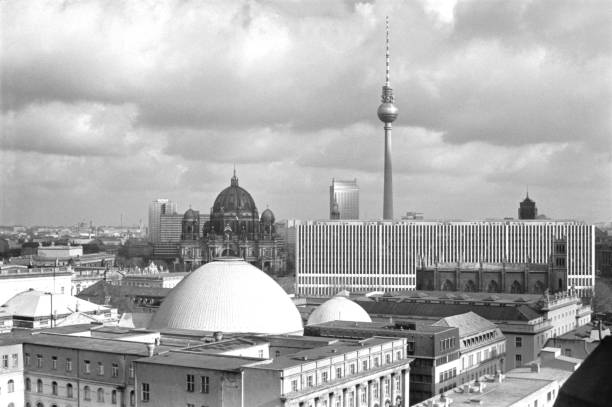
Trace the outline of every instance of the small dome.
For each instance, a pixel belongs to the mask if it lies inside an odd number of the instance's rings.
[[[392,123],[397,118],[399,110],[394,104],[387,102],[381,104],[378,109],[377,113],[380,120],[385,123]]]
[[[275,222],[275,218],[273,212],[269,209],[267,209],[263,211],[261,217],[261,222],[263,223],[270,224],[274,224]]]
[[[319,324],[335,320],[361,322],[372,322],[370,317],[366,311],[358,304],[343,296],[338,295],[328,300],[315,309],[308,318],[307,325]]]
[[[296,333],[301,334],[303,330],[300,314],[288,295],[273,279],[254,266],[238,258],[223,258],[217,261],[207,263],[185,277],[167,296],[149,325],[149,329],[161,329],[168,328],[228,332],[277,334]]]
[[[190,208],[184,213],[183,220],[185,221],[189,220],[190,221],[194,220],[198,220],[199,216],[198,216],[197,212]]]

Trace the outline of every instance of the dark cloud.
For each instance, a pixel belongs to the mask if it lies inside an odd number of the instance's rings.
[[[92,2],[7,2],[0,3],[3,23],[0,68],[2,111],[0,154],[3,172],[0,222],[28,222],[42,202],[53,202],[38,214],[37,222],[70,220],[75,213],[91,213],[102,219],[116,219],[119,206],[134,219],[141,217],[149,200],[165,196],[207,212],[217,192],[226,185],[236,162],[242,182],[255,196],[261,208],[268,202],[278,217],[325,217],[328,182],[333,177],[358,178],[362,189],[362,206],[371,218],[379,214],[383,132],[375,114],[384,77],[384,16],[391,15],[392,82],[400,112],[393,134],[397,208],[420,209],[435,217],[476,215],[470,196],[478,198],[483,216],[494,216],[498,208],[510,215],[527,182],[540,188],[543,199],[556,201],[549,214],[567,217],[584,213],[599,219],[610,216],[612,98],[610,1],[459,1],[451,21],[437,19],[433,2],[273,1],[216,2],[182,1],[154,2]]]

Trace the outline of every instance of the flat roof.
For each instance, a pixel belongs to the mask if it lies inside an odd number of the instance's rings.
[[[264,359],[224,355],[217,355],[203,354],[184,352],[167,352],[156,356],[138,359],[134,362],[150,364],[176,366],[232,372],[238,372],[243,365],[261,361]]]
[[[253,366],[251,367],[272,370],[282,370],[289,367],[341,355],[347,353],[369,347],[378,345],[399,339],[397,338],[377,336],[361,340],[338,340],[334,343],[327,345],[301,350],[291,354],[274,358],[271,363]]]
[[[391,322],[378,321],[366,322],[336,321],[330,321],[318,324],[309,325],[312,327],[331,328],[336,328],[356,330],[379,331],[384,330],[392,336],[394,332],[411,333],[437,333],[456,329],[455,327],[437,326],[433,325],[428,321],[419,320],[413,321],[400,319],[396,319]],[[415,323],[415,329],[397,328],[397,324],[404,326],[411,323]]]
[[[145,343],[120,340],[106,339],[77,336],[42,333],[32,335],[23,339],[24,344],[29,344],[83,350],[95,352],[101,352],[119,354],[128,354],[146,356],[148,353],[147,347]],[[174,349],[163,345],[156,348],[161,352]]]

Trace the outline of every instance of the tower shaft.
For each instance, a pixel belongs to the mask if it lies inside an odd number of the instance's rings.
[[[392,131],[391,133],[392,128],[391,123],[385,123],[384,127],[385,135],[384,158],[384,189],[383,212],[383,220],[393,220],[393,185],[392,174],[391,139]]]

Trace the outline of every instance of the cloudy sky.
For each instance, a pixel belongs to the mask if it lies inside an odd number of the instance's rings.
[[[527,186],[540,211],[553,218],[575,218],[591,221],[612,220],[612,2],[604,0],[412,1],[249,1],[239,2],[213,1],[5,1],[1,2],[1,53],[0,224],[69,224],[92,220],[96,224],[114,224],[146,221],[148,202],[161,197],[177,201],[180,212],[190,207],[208,212],[217,194],[228,185],[235,162],[241,185],[251,192],[261,212],[268,204],[278,218],[327,218],[330,179],[357,178],[361,191],[361,217],[378,219],[382,214],[383,129],[375,114],[384,78],[384,19],[391,16],[391,79],[400,113],[393,130],[395,215],[410,211],[424,212],[426,217],[463,219],[514,216]]]

